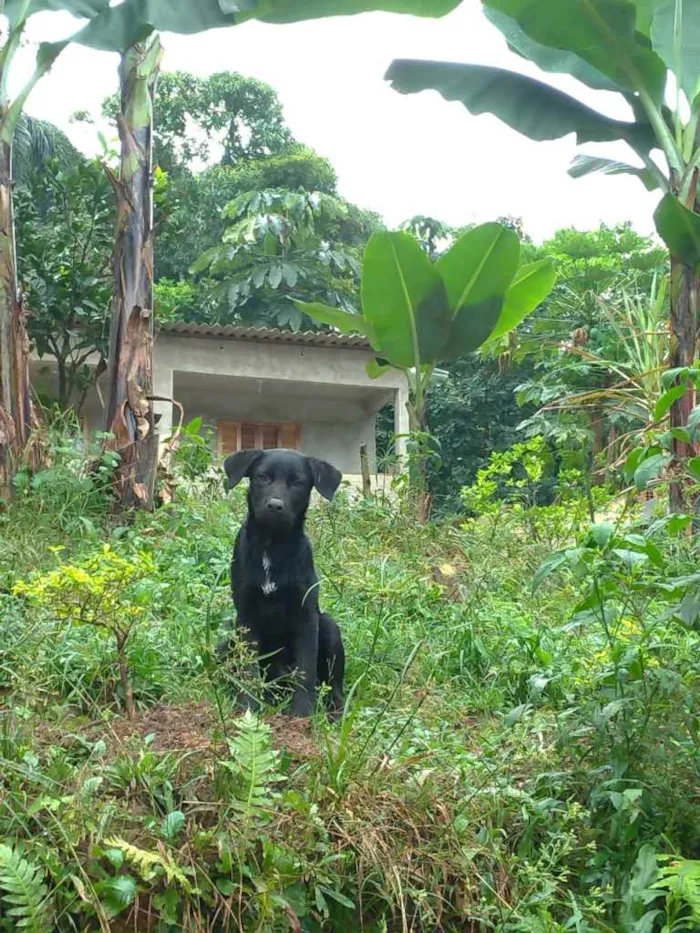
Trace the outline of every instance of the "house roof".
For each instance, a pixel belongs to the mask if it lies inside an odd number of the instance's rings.
[[[179,322],[168,322],[159,325],[159,332],[184,336],[222,338],[242,341],[281,344],[301,345],[332,348],[337,347],[370,350],[371,346],[365,337],[358,335],[348,335],[337,333],[301,331],[295,332],[272,328],[225,325],[194,324]]]

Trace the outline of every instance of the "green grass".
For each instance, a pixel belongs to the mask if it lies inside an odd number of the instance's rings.
[[[693,541],[658,530],[653,560],[629,558],[630,549],[642,554],[650,536],[622,545],[620,528],[603,548],[585,547],[533,592],[535,571],[557,546],[585,545],[587,531],[563,520],[561,507],[471,521],[415,525],[401,503],[321,503],[308,516],[322,583],[322,605],[341,621],[348,658],[346,717],[332,726],[319,714],[307,730],[270,712],[260,722],[238,716],[230,700],[243,675],[242,653],[223,666],[214,658],[214,645],[233,623],[227,568],[246,493],[224,496],[219,483],[182,484],[174,504],[124,521],[112,513],[105,490],[67,445],[49,471],[24,483],[0,524],[0,930],[185,930],[552,931],[700,929],[697,859],[700,855],[698,690],[700,655],[695,619],[688,605],[696,583],[673,582],[693,572],[698,560]],[[93,556],[107,543],[122,557],[150,554],[154,567],[129,597],[145,608],[127,646],[138,720],[126,723],[114,646],[100,629],[70,623],[51,602],[34,602],[14,593],[16,582]]]

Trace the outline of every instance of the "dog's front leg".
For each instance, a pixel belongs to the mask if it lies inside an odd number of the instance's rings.
[[[295,633],[294,646],[295,665],[299,682],[296,687],[293,696],[291,709],[292,715],[299,717],[308,717],[314,712],[316,705],[316,687],[318,656],[319,622],[318,612],[302,612],[299,617]]]

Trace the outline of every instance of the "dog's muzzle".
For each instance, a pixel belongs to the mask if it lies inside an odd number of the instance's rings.
[[[287,527],[290,523],[290,512],[282,499],[275,497],[271,497],[262,504],[256,511],[256,517],[259,522],[269,527]]]

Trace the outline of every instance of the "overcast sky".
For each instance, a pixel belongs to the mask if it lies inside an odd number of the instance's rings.
[[[485,19],[476,0],[466,0],[453,14],[438,21],[379,13],[271,27],[257,23],[191,36],[164,35],[165,70],[186,70],[202,76],[229,69],[266,81],[279,93],[287,122],[296,137],[330,159],[338,174],[342,195],[364,207],[377,210],[392,227],[414,214],[428,214],[455,225],[491,220],[506,214],[522,217],[527,231],[539,241],[561,227],[573,225],[582,230],[629,219],[640,232],[652,232],[652,214],[659,195],[647,193],[639,181],[628,177],[572,179],[565,172],[576,151],[574,136],[555,142],[532,143],[489,115],[472,117],[460,103],[447,103],[433,91],[405,97],[391,90],[382,78],[393,57],[409,57],[499,65],[537,76],[539,71],[508,51],[500,33]],[[83,151],[97,152],[96,128],[69,122],[72,112],[84,109],[98,116],[102,99],[116,89],[117,56],[70,46],[31,95],[26,111],[60,125]],[[547,80],[614,117],[629,118],[628,106],[616,95],[592,91],[563,76],[547,76]],[[31,39],[59,39],[73,30],[75,21],[66,15],[45,13],[31,19]],[[587,145],[581,151],[629,159],[625,144]],[[14,77],[25,78],[33,58],[32,48],[23,49]]]

